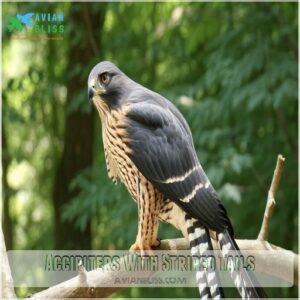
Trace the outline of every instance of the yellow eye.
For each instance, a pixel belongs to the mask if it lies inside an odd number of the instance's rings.
[[[102,84],[106,85],[109,81],[109,77],[108,73],[103,73],[99,75],[99,79]]]

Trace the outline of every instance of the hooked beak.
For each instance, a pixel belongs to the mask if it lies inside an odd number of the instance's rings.
[[[95,79],[92,79],[88,86],[88,97],[91,102],[93,101],[94,96],[103,94],[106,90],[102,87],[100,86],[96,86],[95,81]]]
[[[88,97],[91,102],[92,100],[93,96],[94,98],[95,92],[95,91],[93,87],[88,87]]]

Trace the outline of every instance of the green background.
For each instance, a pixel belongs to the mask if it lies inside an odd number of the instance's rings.
[[[114,186],[107,177],[102,144],[99,118],[89,103],[87,95],[87,77],[92,67],[101,60],[111,60],[133,79],[169,98],[179,107],[190,125],[199,159],[229,212],[238,239],[255,239],[259,231],[277,155],[281,152],[287,160],[277,199],[277,204],[271,224],[269,242],[297,252],[298,225],[297,204],[298,163],[297,68],[298,59],[297,3],[212,3],[4,3],[2,7],[2,77],[3,81],[2,104],[3,223],[7,249],[127,249],[134,242],[137,229],[137,208],[122,185]],[[28,12],[63,12],[65,16],[63,40],[35,40],[31,28],[25,27],[22,32],[8,32],[9,17]],[[133,288],[116,293],[117,297],[198,297],[197,288],[149,289]],[[266,289],[270,297],[297,297],[297,288]],[[169,226],[161,225],[159,238],[179,237],[180,233]],[[18,289],[18,296],[25,296],[35,289]],[[237,296],[236,290],[225,291],[227,296]],[[45,38],[59,35],[47,34]],[[26,39],[17,39],[21,34]]]

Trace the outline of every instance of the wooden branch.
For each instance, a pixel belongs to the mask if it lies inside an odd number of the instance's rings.
[[[281,178],[282,173],[284,167],[285,159],[282,155],[278,155],[277,159],[277,163],[275,168],[271,185],[268,194],[267,202],[266,206],[263,220],[261,228],[258,237],[259,240],[267,240],[269,231],[269,227],[273,212],[276,203],[275,201],[275,197]]]
[[[123,287],[114,286],[115,279],[124,276],[125,272],[103,272],[100,270],[95,270],[86,272],[86,281],[87,287],[78,286],[81,274],[69,280],[55,286],[49,288],[33,295],[33,299],[46,298],[94,298],[107,297],[119,290],[123,289]],[[237,243],[241,250],[249,250],[248,254],[252,251],[263,250],[276,251],[280,250],[280,256],[277,256],[275,261],[273,256],[268,257],[259,253],[254,252],[257,270],[277,277],[289,281],[290,270],[288,268],[287,261],[294,261],[294,279],[292,284],[298,285],[298,264],[299,256],[291,251],[289,251],[271,244],[265,241],[257,240],[236,240]],[[189,243],[183,238],[179,239],[162,240],[158,250],[189,250]],[[126,270],[123,259],[121,259],[121,270]],[[219,248],[218,244],[213,240],[215,249]],[[136,274],[132,271],[131,276],[140,276],[140,273]],[[150,277],[149,273],[146,274]]]
[[[115,282],[117,278],[123,278],[128,275],[128,271],[126,271],[126,257],[120,258],[120,270],[125,270],[116,272],[99,269],[86,272],[82,266],[80,267],[78,276],[42,291],[31,296],[31,298],[35,299],[54,298],[103,298],[107,297],[117,291],[123,288],[116,286]],[[150,273],[149,272],[144,274],[149,277]],[[141,276],[141,272],[138,273],[140,274],[135,276]],[[132,271],[132,277],[134,274]],[[83,282],[84,286],[81,286]]]
[[[0,264],[1,268],[1,286],[0,299],[7,299],[5,298],[11,299],[15,299],[17,298],[14,291],[14,286],[10,268],[7,255],[4,237],[3,232],[1,226],[0,239],[0,246],[1,260]]]

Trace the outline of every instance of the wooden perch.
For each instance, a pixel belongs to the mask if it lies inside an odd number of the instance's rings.
[[[282,155],[278,155],[277,159],[277,163],[275,168],[271,185],[268,194],[267,202],[266,206],[263,220],[260,232],[259,231],[258,239],[261,240],[267,240],[269,231],[269,227],[273,212],[276,203],[275,201],[275,197],[281,178],[284,166],[285,160],[285,159]]]
[[[280,251],[280,255],[276,256],[276,260],[273,255],[267,256],[256,252],[255,254],[257,271],[261,271],[266,274],[273,275],[284,280],[289,281],[294,285],[298,285],[298,264],[299,256],[291,251],[273,245],[267,241],[269,226],[274,209],[276,192],[278,188],[284,165],[285,160],[280,154],[277,159],[277,163],[269,192],[264,216],[260,232],[256,240],[235,240],[241,250],[255,251],[262,250],[267,250],[271,253]],[[115,272],[103,271],[100,269],[86,272],[81,262],[79,265],[79,272],[78,276],[42,291],[31,296],[35,299],[46,298],[97,298],[106,297],[123,288],[114,285],[116,277],[124,277],[126,271]],[[163,240],[158,250],[189,250],[189,243],[183,238],[181,239]],[[7,288],[7,295],[15,297],[12,285],[12,280],[10,274],[10,270],[7,262],[4,279],[7,280],[3,286]],[[290,272],[288,262],[293,262],[294,277],[290,279]],[[124,267],[124,257],[120,262],[121,270],[127,270]],[[1,246],[1,252],[7,261],[6,250],[3,252]],[[214,249],[219,249],[219,245],[214,241]],[[135,275],[132,271],[131,276]]]
[[[107,297],[119,290],[123,289],[123,287],[114,287],[115,279],[124,275],[114,272],[106,272],[104,273],[100,270],[94,270],[92,271],[86,272],[87,287],[78,287],[77,284],[79,275],[69,280],[55,286],[42,291],[33,295],[34,299],[45,298],[74,298],[78,297],[83,298],[95,298]],[[259,250],[280,251],[280,254],[275,261],[273,256],[268,257],[259,253],[255,253],[257,271],[261,271],[267,274],[275,276],[284,280],[288,280],[290,273],[286,261],[294,261],[294,277],[291,283],[292,284],[298,285],[298,255],[292,252],[271,244],[266,241],[256,240],[236,240],[237,243],[241,250],[249,250],[249,252]],[[163,240],[158,250],[189,250],[189,243],[183,238],[179,239]],[[125,270],[124,265],[124,261],[122,258],[121,263],[121,269]],[[218,244],[214,241],[214,248],[218,250]],[[130,276],[140,276],[140,273],[135,275],[132,271]],[[103,286],[108,286],[107,288]]]

